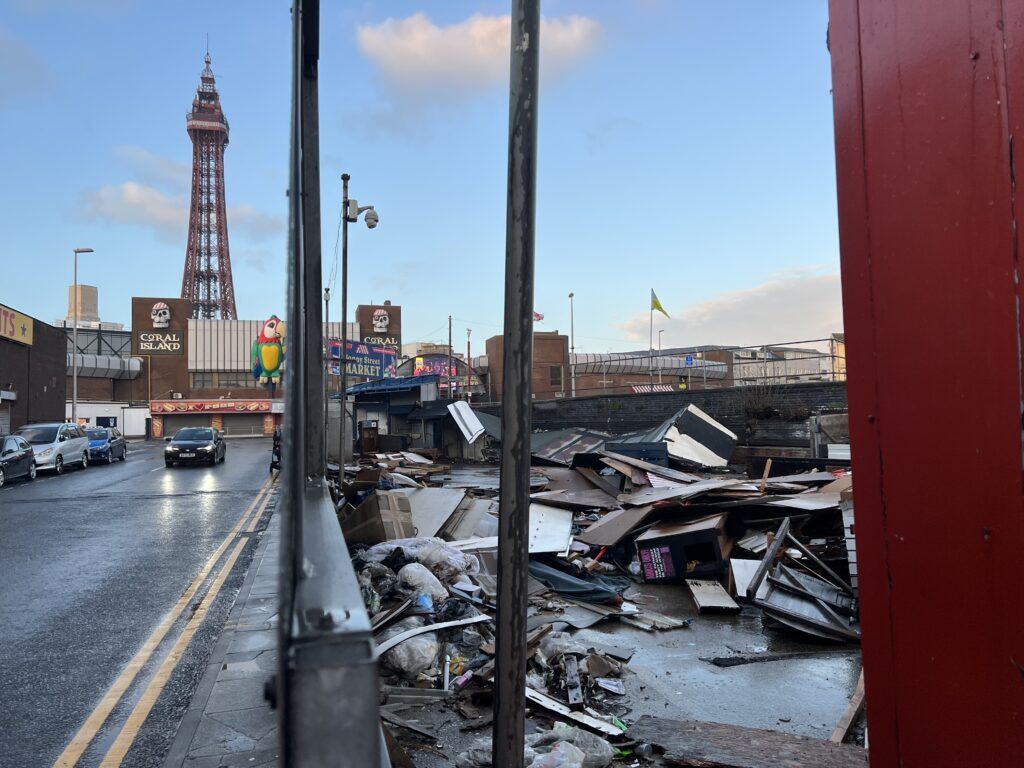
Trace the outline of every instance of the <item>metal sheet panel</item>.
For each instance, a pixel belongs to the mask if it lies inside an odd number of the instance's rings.
[[[473,411],[469,404],[464,401],[458,401],[448,405],[447,409],[456,423],[468,443],[472,445],[485,431],[484,427],[480,420]]]
[[[528,549],[529,553],[556,552],[563,552],[567,550],[572,539],[571,532],[573,515],[572,511],[535,503],[531,503],[529,514],[529,528]]]

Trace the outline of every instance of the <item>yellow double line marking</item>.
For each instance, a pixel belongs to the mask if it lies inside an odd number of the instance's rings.
[[[54,768],[73,768],[152,655],[195,596],[223,553],[245,525],[254,509],[259,503],[259,508],[253,516],[246,532],[253,532],[269,501],[271,488],[275,479],[275,475],[267,479],[232,529],[211,556],[170,612],[129,662],[54,764]],[[146,689],[103,761],[102,766],[119,766],[172,672],[248,541],[242,538],[236,545],[169,654]]]

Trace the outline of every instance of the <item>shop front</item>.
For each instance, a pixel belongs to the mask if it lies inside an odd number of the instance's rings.
[[[283,412],[283,402],[278,400],[258,399],[254,400],[244,399],[192,400],[174,399],[150,401],[150,410],[152,421],[152,437],[158,439],[172,435],[180,429],[186,427],[210,427],[224,432],[228,437],[271,436],[279,423]]]

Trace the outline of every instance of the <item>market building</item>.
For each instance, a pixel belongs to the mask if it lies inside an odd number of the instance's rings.
[[[259,337],[266,321],[190,319],[190,301],[176,298],[136,297],[132,301],[132,324],[131,355],[141,361],[142,373],[133,383],[132,401],[147,401],[150,413],[150,437],[159,438],[189,426],[210,426],[232,436],[271,435],[284,412],[281,385],[260,384],[253,376],[251,354],[253,342]]]
[[[64,420],[65,400],[66,343],[63,331],[4,305],[0,305],[0,434],[5,434],[27,423]]]

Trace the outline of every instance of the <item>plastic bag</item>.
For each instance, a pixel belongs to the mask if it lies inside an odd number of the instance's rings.
[[[403,539],[380,543],[371,547],[360,555],[365,562],[396,562],[389,559],[398,548],[403,551],[394,557],[406,558],[426,565],[444,583],[455,583],[461,576],[479,572],[479,563],[475,556],[462,552],[436,537]]]
[[[411,563],[401,568],[397,574],[400,587],[407,592],[415,594],[428,594],[436,604],[448,599],[449,595],[448,591],[426,566],[419,563]]]
[[[556,742],[547,753],[537,755],[532,762],[528,764],[528,768],[584,768],[585,753],[569,742]]]
[[[469,602],[457,597],[450,597],[437,605],[436,612],[436,619],[439,623],[467,618],[478,615],[480,612]]]
[[[468,750],[458,754],[455,761],[456,768],[492,768],[492,737],[480,737],[473,741]],[[537,753],[529,746],[524,744],[524,763],[528,765],[535,759]]]
[[[564,632],[551,632],[542,639],[537,649],[537,660],[544,667],[550,666],[553,660],[560,655],[567,653],[585,657],[588,652],[586,647]]]
[[[367,611],[371,616],[377,613],[381,610],[381,595],[373,588],[371,575],[365,571],[359,573],[357,578],[362,599]]]
[[[378,563],[367,563],[360,573],[361,578],[365,573],[373,588],[382,598],[386,598],[393,594],[398,584],[398,579],[395,572],[385,565]]]
[[[382,655],[381,661],[384,666],[408,680],[415,680],[417,676],[435,666],[439,650],[439,643],[436,632],[426,632],[403,641]],[[406,631],[423,626],[426,622],[420,617],[409,617],[388,628],[383,634],[381,639],[387,639]]]
[[[600,737],[588,731],[561,723],[556,723],[552,730],[539,732],[528,737],[529,744],[539,752],[543,752],[546,745],[570,744],[580,750],[583,757],[581,765],[585,768],[605,768],[611,764],[614,758],[614,749],[610,744]]]

